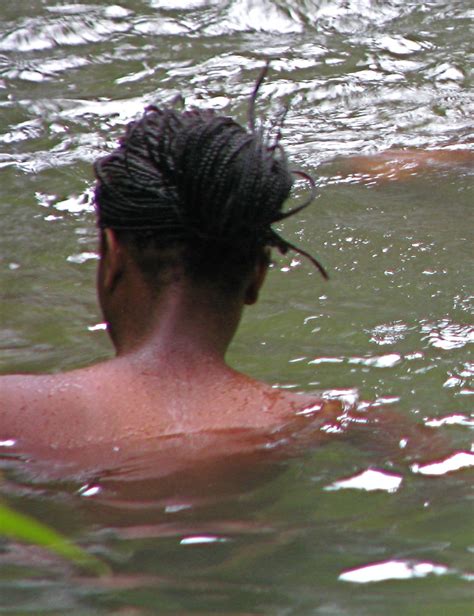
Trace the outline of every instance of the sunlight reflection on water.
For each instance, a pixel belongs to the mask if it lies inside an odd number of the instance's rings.
[[[213,107],[246,122],[248,98],[265,58],[271,58],[271,70],[257,101],[258,116],[273,118],[288,104],[289,110],[282,137],[293,165],[317,176],[318,196],[313,206],[277,228],[322,259],[330,271],[330,283],[323,284],[303,259],[277,256],[259,306],[245,318],[230,361],[238,368],[286,388],[319,391],[364,415],[387,406],[397,416],[425,424],[433,455],[426,463],[409,459],[410,440],[402,429],[393,446],[406,465],[396,463],[375,432],[370,455],[367,440],[340,445],[337,425],[324,425],[330,444],[278,465],[252,464],[244,478],[241,464],[222,477],[200,471],[189,478],[166,473],[177,454],[151,460],[145,470],[160,480],[133,483],[141,468],[137,457],[114,473],[69,482],[50,480],[55,466],[36,472],[32,458],[14,460],[15,439],[0,441],[2,497],[68,533],[112,565],[115,574],[101,582],[79,576],[41,551],[5,541],[0,556],[0,584],[4,609],[20,612],[96,613],[150,611],[189,613],[336,613],[398,616],[408,610],[421,613],[448,604],[453,616],[465,616],[472,603],[465,600],[472,522],[468,496],[473,454],[469,449],[472,426],[472,365],[465,357],[474,333],[466,318],[472,311],[472,244],[467,223],[471,208],[472,158],[453,164],[452,152],[472,151],[472,100],[469,59],[471,39],[469,3],[356,0],[125,0],[118,3],[34,1],[2,4],[0,11],[0,185],[3,232],[0,239],[0,365],[2,372],[49,371],[80,366],[111,355],[93,291],[96,253],[90,162],[114,147],[126,124],[151,103],[168,103],[180,93],[188,105]],[[410,585],[377,587],[377,594],[354,593],[351,585],[393,580]],[[453,437],[455,453],[437,454],[437,436]],[[419,161],[417,154],[440,149],[449,156]],[[266,457],[290,440],[281,438],[261,449]],[[316,419],[319,406],[307,407],[298,420]],[[305,198],[299,185],[290,207]],[[444,576],[444,585],[432,583],[435,576]],[[376,163],[370,156],[390,151]]]
[[[345,572],[340,575],[339,579],[346,582],[361,583],[367,583],[380,582],[388,580],[403,580],[421,578],[430,575],[444,575],[449,573],[448,567],[443,565],[426,562],[414,562],[393,560],[380,563],[371,564],[361,568]]]
[[[368,491],[380,490],[390,492],[395,492],[401,485],[403,478],[400,476],[372,469],[368,469],[360,474],[350,478],[337,481],[330,485],[325,487],[324,490],[331,491],[345,489],[356,489]]]
[[[441,461],[426,465],[413,465],[412,468],[413,472],[431,476],[437,476],[474,466],[474,454],[466,452],[458,452],[453,455]]]

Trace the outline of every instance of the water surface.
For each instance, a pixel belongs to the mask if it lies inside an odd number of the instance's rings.
[[[294,165],[316,176],[320,193],[313,206],[280,226],[283,236],[319,256],[331,274],[328,284],[300,256],[277,257],[260,302],[248,311],[229,358],[236,368],[273,383],[306,391],[323,390],[387,406],[405,420],[427,425],[434,436],[451,439],[453,452],[470,452],[472,421],[472,222],[472,167],[468,164],[429,165],[400,179],[365,176],[348,166],[349,158],[398,148],[472,149],[472,8],[468,0],[427,2],[358,0],[123,0],[113,3],[33,0],[0,7],[0,296],[0,372],[58,372],[111,356],[95,300],[96,232],[91,200],[92,160],[114,146],[125,124],[150,103],[167,103],[180,93],[188,105],[210,106],[245,121],[249,94],[264,60],[271,58],[271,73],[262,88],[257,107],[259,117],[272,117],[289,104],[283,139]],[[157,459],[132,459],[117,474],[58,481],[26,460],[11,460],[5,444],[3,498],[11,505],[58,529],[110,564],[114,575],[96,580],[39,549],[2,540],[0,558],[0,612],[11,614],[156,614],[205,614],[466,615],[472,606],[472,495],[469,491],[469,457],[463,453],[439,465],[418,465],[360,440],[349,444],[334,436],[323,447],[306,449],[285,460],[223,459],[217,464],[159,478],[138,479],[134,470],[159,466]],[[305,187],[300,184],[288,208],[304,199]]]

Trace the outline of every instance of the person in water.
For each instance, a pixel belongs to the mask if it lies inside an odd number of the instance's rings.
[[[0,437],[67,447],[200,431],[270,427],[311,406],[328,415],[340,413],[341,405],[312,396],[283,391],[238,372],[226,364],[225,355],[239,324],[244,307],[255,303],[269,267],[271,248],[299,250],[278,235],[272,225],[307,204],[285,213],[283,209],[294,181],[278,134],[272,138],[255,128],[253,104],[258,87],[258,82],[249,109],[250,122],[247,130],[232,119],[208,110],[148,107],[140,119],[131,122],[117,149],[95,162],[96,185],[95,200],[100,239],[100,257],[97,276],[98,300],[117,355],[111,360],[66,373],[45,375],[13,375],[0,377]],[[305,253],[326,277],[326,273],[316,260]]]

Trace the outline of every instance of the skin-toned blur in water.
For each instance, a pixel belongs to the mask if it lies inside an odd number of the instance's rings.
[[[274,256],[258,305],[248,308],[228,358],[234,368],[289,391],[323,395],[361,413],[385,412],[390,419],[386,428],[366,430],[362,421],[349,440],[340,430],[341,421],[313,425],[318,409],[309,408],[270,435],[244,431],[195,439],[179,434],[138,451],[133,439],[117,451],[84,450],[83,455],[98,472],[78,473],[75,460],[61,455],[42,466],[7,437],[0,444],[1,491],[4,504],[68,536],[109,567],[111,572],[96,580],[44,549],[3,537],[0,558],[0,607],[9,613],[252,614],[467,614],[472,604],[472,532],[470,500],[473,366],[467,351],[472,340],[472,90],[469,77],[470,3],[356,0],[120,0],[116,3],[33,1],[0,6],[0,209],[0,373],[55,373],[89,365],[112,356],[96,301],[94,284],[98,245],[92,201],[92,161],[114,147],[126,124],[152,103],[168,104],[181,94],[187,106],[209,106],[245,124],[249,93],[267,57],[272,69],[260,91],[256,117],[277,117],[288,104],[282,140],[293,165],[316,177],[319,194],[311,207],[275,226],[279,233],[321,259],[331,276],[328,283],[299,255]],[[297,207],[308,195],[303,181],[286,207]],[[417,457],[412,428],[429,455]]]

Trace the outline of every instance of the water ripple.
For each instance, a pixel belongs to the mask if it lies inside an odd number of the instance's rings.
[[[268,32],[276,32],[284,34],[293,33],[299,33],[303,31],[303,26],[300,22],[297,15],[290,15],[276,4],[268,0],[238,0],[231,3],[225,12],[223,19],[205,29],[205,33],[209,35],[221,35],[227,32],[245,31]]]
[[[58,18],[51,23],[46,23],[42,20],[26,20],[23,26],[17,28],[0,38],[0,51],[26,52],[41,51],[60,46],[72,46],[98,42],[110,39],[112,34],[125,32],[130,29],[130,25],[126,22],[104,18],[78,17],[74,15],[74,19]]]
[[[428,344],[433,347],[445,350],[461,348],[467,344],[474,342],[474,326],[457,324],[447,319],[442,320],[434,323],[426,323],[421,327],[421,331],[424,335],[423,339],[428,341]]]

